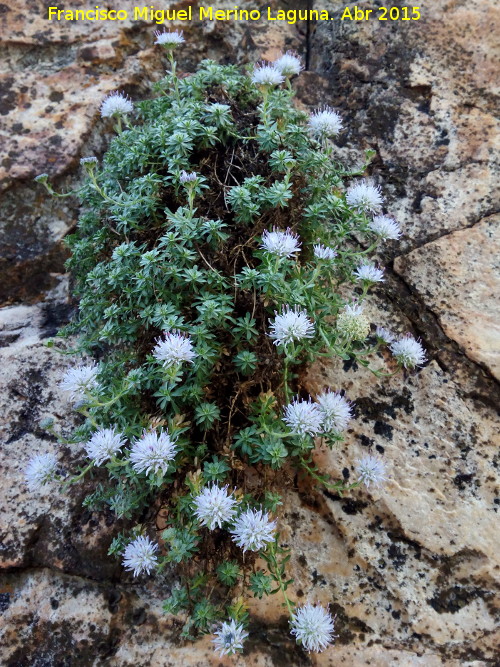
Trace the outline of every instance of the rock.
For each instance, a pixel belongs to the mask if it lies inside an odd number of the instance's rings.
[[[49,566],[86,576],[100,577],[111,576],[117,563],[105,557],[111,538],[109,534],[109,518],[104,515],[97,517],[83,510],[81,503],[89,491],[85,485],[62,494],[46,486],[38,494],[29,492],[24,481],[24,472],[30,458],[37,453],[55,453],[63,471],[73,470],[83,462],[80,446],[59,446],[55,437],[40,427],[40,421],[49,418],[54,419],[57,431],[67,434],[75,424],[68,401],[58,386],[63,373],[72,362],[66,357],[45,346],[45,342],[54,335],[70,313],[71,307],[62,300],[68,284],[64,281],[45,303],[29,306],[16,306],[0,309],[0,374],[2,414],[9,416],[0,425],[2,444],[0,455],[2,478],[0,533],[0,569]],[[99,565],[99,554],[103,561]]]
[[[455,340],[468,357],[486,367],[493,376],[500,380],[500,327],[498,320],[500,285],[500,217],[490,216],[470,228],[454,232],[396,259],[394,268],[437,316],[444,331],[449,338]]]
[[[498,103],[498,90],[493,73],[498,67],[499,58],[496,35],[500,25],[500,10],[495,0],[472,0],[465,5],[447,0],[438,0],[421,9],[421,20],[405,22],[380,22],[376,18],[360,22],[336,20],[318,25],[311,42],[311,69],[327,79],[326,101],[339,109],[347,127],[342,140],[357,144],[361,135],[366,146],[376,149],[375,171],[377,179],[382,182],[388,208],[402,224],[406,236],[397,247],[399,252],[411,249],[448,232],[468,227],[499,210],[499,128],[495,110]]]
[[[2,67],[2,133],[7,139],[1,214],[5,263],[0,265],[0,302],[37,301],[0,309],[1,400],[2,466],[0,580],[2,660],[7,665],[233,665],[282,666],[385,665],[479,667],[494,663],[498,642],[498,550],[495,543],[498,509],[498,419],[493,407],[498,393],[498,346],[489,334],[494,331],[496,222],[498,209],[498,140],[495,27],[500,12],[493,0],[471,0],[466,4],[440,0],[422,9],[422,21],[409,23],[333,21],[312,26],[279,24],[212,23],[185,25],[186,44],[180,52],[181,70],[190,72],[203,56],[237,63],[272,57],[287,47],[306,52],[312,68],[295,82],[304,108],[327,103],[340,108],[347,129],[336,150],[353,163],[361,160],[358,144],[378,150],[373,172],[382,179],[388,209],[403,225],[405,237],[382,248],[387,279],[367,310],[373,322],[421,337],[431,361],[424,369],[382,380],[354,364],[316,362],[304,378],[304,388],[314,394],[326,386],[344,390],[356,404],[356,418],[342,443],[332,451],[319,446],[314,459],[321,474],[354,480],[356,460],[363,452],[379,453],[387,463],[391,481],[382,489],[357,488],[342,498],[299,476],[285,488],[280,527],[283,542],[292,546],[290,597],[299,602],[321,602],[336,615],[337,645],[319,656],[307,655],[288,636],[288,626],[279,595],[251,602],[250,634],[243,657],[218,659],[207,637],[191,645],[178,640],[184,618],[163,615],[162,603],[176,579],[172,572],[134,580],[106,553],[112,538],[125,526],[106,513],[87,512],[80,504],[98,480],[74,487],[66,496],[50,490],[34,497],[23,487],[23,469],[33,452],[56,451],[63,469],[73,469],[83,461],[79,446],[62,447],[38,425],[49,415],[68,433],[74,423],[70,407],[56,386],[69,361],[43,345],[72,312],[61,277],[65,253],[60,242],[77,221],[77,203],[72,199],[50,200],[29,180],[39,171],[48,171],[57,189],[67,191],[79,183],[78,159],[83,154],[102,154],[111,130],[97,115],[102,96],[116,87],[137,97],[149,95],[148,83],[165,67],[160,52],[152,47],[152,23],[100,23],[91,32],[84,23],[46,22],[28,0],[0,11],[5,58]],[[392,364],[386,353],[375,358],[376,365]],[[233,8],[235,4],[225,0],[217,8]]]

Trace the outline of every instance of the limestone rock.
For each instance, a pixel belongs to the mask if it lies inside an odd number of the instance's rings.
[[[500,27],[500,10],[495,0],[472,0],[465,4],[447,0],[437,0],[420,7],[421,19],[417,21],[380,21],[376,18],[360,22],[336,20],[318,25],[311,44],[311,69],[328,79],[326,101],[339,109],[346,125],[345,141],[357,143],[360,133],[365,139],[365,146],[376,149],[375,171],[386,195],[388,208],[402,224],[405,234],[397,251],[411,249],[448,232],[470,226],[499,209],[499,126],[496,112],[499,92],[493,76],[500,59],[497,36]]]
[[[425,301],[437,316],[447,336],[457,342],[467,356],[486,367],[496,378],[500,380],[500,325],[498,320],[500,285],[500,217],[491,215],[472,227],[452,233],[396,259],[395,269]]]

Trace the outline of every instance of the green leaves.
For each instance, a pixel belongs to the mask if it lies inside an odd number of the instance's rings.
[[[214,455],[211,462],[205,462],[203,470],[204,472],[204,477],[207,483],[214,482],[222,482],[225,478],[227,472],[231,469],[225,460],[221,459]]]
[[[195,408],[194,419],[195,423],[200,426],[205,430],[209,430],[220,417],[220,411],[218,407],[215,403],[203,402]]]
[[[217,575],[221,583],[227,586],[231,587],[235,585],[238,580],[238,578],[242,576],[242,572],[237,562],[235,561],[227,561],[217,566]]]
[[[168,521],[158,555],[160,570],[168,563],[186,563],[185,571],[200,571],[174,590],[163,606],[166,613],[190,612],[181,636],[188,638],[212,630],[215,622],[228,617],[247,622],[246,600],[226,591],[233,604],[221,602],[220,586],[233,587],[243,580],[256,598],[282,592],[289,612],[294,608],[286,593],[291,581],[285,573],[290,553],[276,541],[261,553],[268,569],[244,574],[245,559],[238,559],[228,531],[199,530],[193,501],[205,485],[226,484],[237,490],[241,507],[258,507],[275,514],[283,500],[268,480],[280,480],[282,475],[272,473],[290,462],[339,494],[354,487],[328,481],[313,465],[314,437],[294,435],[283,421],[285,405],[303,392],[298,372],[306,363],[328,354],[366,366],[368,354],[379,348],[365,343],[369,322],[364,322],[360,335],[347,335],[341,325],[346,301],[363,301],[368,289],[348,295],[343,283],[352,287],[352,274],[379,242],[365,213],[349,209],[345,195],[348,179],[363,173],[363,166],[351,168],[337,162],[331,145],[311,139],[306,115],[296,109],[288,85],[261,91],[235,66],[221,66],[207,59],[188,77],[178,77],[172,60],[168,74],[154,86],[156,97],[137,103],[137,121],[111,140],[101,162],[88,163],[85,182],[79,191],[83,210],[75,233],[66,239],[73,254],[67,265],[74,275],[79,312],[64,333],[80,335],[76,348],[99,356],[99,386],[77,410],[84,420],[67,441],[85,444],[97,428],[117,426],[127,440],[119,459],[107,461],[101,472],[108,474],[89,494],[83,504],[93,511],[111,509],[117,518],[131,518],[157,502]],[[165,475],[138,475],[130,463],[130,445],[144,430],[168,428],[176,442],[177,456]],[[277,346],[270,337],[270,320],[285,309],[301,308],[314,324],[314,337],[297,337],[293,345]],[[161,333],[177,331],[191,338],[196,357],[166,367],[152,353]],[[300,238],[300,246],[262,246],[264,231],[289,229]],[[112,543],[109,552],[119,557],[128,538],[120,534]],[[337,251],[335,257],[320,257],[316,243]],[[331,432],[323,438],[330,448],[343,437]],[[53,193],[46,176],[39,180]],[[367,151],[366,164],[374,156]]]
[[[185,528],[170,527],[163,531],[162,537],[167,547],[167,553],[165,557],[166,562],[171,562],[178,563],[191,559],[194,553],[199,540],[198,535]]]
[[[265,595],[269,595],[272,591],[273,585],[273,580],[271,576],[265,574],[264,570],[260,570],[250,575],[250,580],[249,587],[254,596],[260,599]]]

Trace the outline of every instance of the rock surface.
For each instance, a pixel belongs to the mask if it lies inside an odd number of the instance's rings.
[[[381,259],[387,266],[387,280],[369,313],[373,322],[420,336],[431,360],[419,372],[382,380],[354,365],[316,363],[305,378],[312,394],[327,386],[343,390],[356,404],[356,417],[342,445],[332,451],[319,447],[315,461],[322,474],[353,479],[356,459],[368,451],[385,457],[391,480],[383,490],[356,490],[343,499],[301,479],[288,491],[281,521],[282,538],[295,546],[291,566],[295,599],[327,603],[337,615],[337,645],[319,656],[307,655],[286,638],[286,620],[276,596],[252,605],[252,623],[244,657],[216,658],[207,638],[193,646],[177,640],[181,620],[162,614],[161,605],[172,584],[172,576],[132,580],[106,553],[113,535],[121,529],[109,516],[87,512],[80,505],[89,489],[76,487],[66,496],[43,494],[35,500],[23,488],[23,468],[34,451],[56,451],[56,441],[39,427],[39,420],[51,416],[69,429],[72,415],[56,384],[69,361],[43,345],[72,312],[62,274],[64,253],[59,242],[76,221],[77,205],[70,199],[51,201],[30,181],[37,172],[48,171],[59,189],[69,189],[78,183],[78,157],[101,153],[106,138],[97,111],[102,97],[115,87],[138,96],[147,94],[146,80],[157,77],[162,66],[158,52],[151,48],[151,23],[98,24],[91,32],[83,24],[49,23],[40,18],[41,3],[22,0],[2,10],[1,133],[7,142],[7,156],[3,163],[1,217],[5,261],[0,266],[3,302],[25,301],[0,310],[2,441],[1,455],[0,662],[10,667],[96,665],[255,665],[260,667],[318,665],[480,666],[494,664],[498,644],[499,564],[496,538],[500,500],[498,480],[498,312],[498,123],[496,119],[499,9],[493,0],[437,1],[422,9],[422,21],[411,23],[333,21],[315,26],[221,23],[188,26],[180,65],[188,72],[203,56],[242,62],[273,56],[282,48],[297,48],[308,57],[310,67],[297,82],[302,105],[332,104],[341,110],[347,129],[338,151],[357,161],[360,147],[377,149],[373,172],[383,184],[388,210],[399,219],[406,233],[400,244],[388,244]],[[74,467],[81,462],[78,448],[57,448],[61,466]],[[376,364],[392,363],[380,356]]]

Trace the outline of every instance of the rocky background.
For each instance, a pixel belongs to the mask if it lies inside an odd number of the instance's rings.
[[[72,416],[56,385],[68,361],[43,345],[71,315],[62,240],[75,224],[79,210],[73,199],[51,200],[31,179],[45,171],[58,189],[69,189],[80,179],[79,158],[104,150],[108,130],[97,112],[103,96],[118,88],[136,98],[148,94],[148,83],[162,75],[161,54],[152,47],[152,25],[138,22],[88,24],[46,22],[40,0],[20,0],[0,5],[1,42],[0,115],[2,141],[0,239],[1,452],[0,549],[0,663],[10,667],[233,665],[278,666],[382,665],[417,666],[497,664],[499,552],[498,421],[496,411],[500,373],[500,329],[498,313],[500,240],[498,94],[500,7],[495,0],[435,0],[423,3],[419,22],[255,23],[220,23],[184,26],[187,43],[180,54],[181,68],[188,73],[202,57],[242,63],[275,57],[281,49],[294,48],[302,54],[308,66],[296,84],[301,105],[329,104],[339,109],[347,126],[338,151],[355,162],[366,147],[377,151],[372,171],[383,186],[389,209],[406,231],[401,242],[386,246],[387,282],[375,293],[371,320],[420,336],[431,361],[419,372],[381,381],[359,367],[321,362],[311,369],[307,380],[312,390],[326,385],[343,390],[356,402],[357,418],[341,449],[318,451],[317,464],[326,474],[352,476],[354,460],[365,451],[382,452],[392,473],[388,487],[370,494],[360,488],[344,500],[305,482],[287,496],[282,523],[283,538],[294,545],[291,567],[296,599],[329,603],[337,618],[337,645],[320,656],[308,656],[287,639],[287,623],[277,598],[255,604],[245,656],[220,660],[214,656],[208,638],[194,645],[178,642],[179,619],[161,614],[161,601],[170,593],[171,577],[135,581],[105,554],[116,528],[111,517],[82,510],[80,502],[89,490],[79,486],[63,497],[48,492],[33,498],[23,487],[23,470],[31,454],[60,447],[38,425],[48,415],[68,424]],[[275,6],[295,10],[313,5],[301,0]],[[67,447],[61,456],[69,466],[79,455]],[[107,7],[130,8],[134,3],[109,0]],[[217,7],[232,8],[233,2],[218,2]]]

